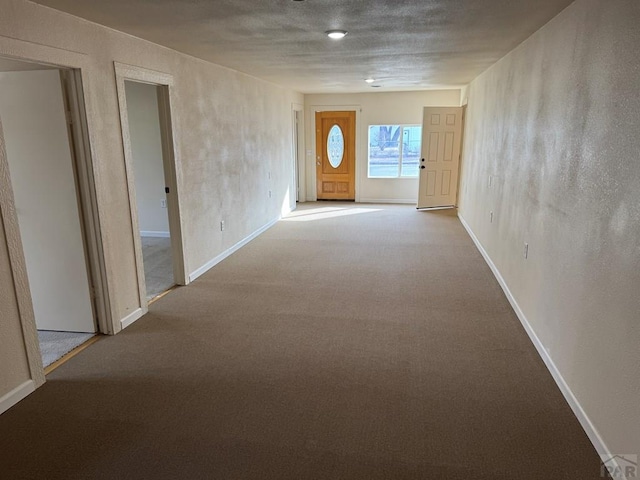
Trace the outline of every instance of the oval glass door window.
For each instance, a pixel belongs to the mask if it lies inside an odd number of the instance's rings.
[[[327,140],[327,153],[329,162],[333,168],[338,168],[342,162],[344,154],[344,138],[342,130],[338,125],[334,125],[329,132]]]

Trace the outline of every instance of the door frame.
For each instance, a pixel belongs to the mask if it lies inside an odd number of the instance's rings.
[[[294,210],[296,202],[304,202],[306,197],[305,181],[304,142],[304,107],[300,104],[292,103],[292,116],[293,128],[292,132],[293,172],[293,183],[295,202],[291,203]]]
[[[461,195],[462,177],[462,170],[464,166],[463,161],[465,157],[465,152],[464,148],[465,144],[465,136],[467,112],[467,104],[461,105],[462,111],[462,120],[461,137],[460,156],[458,168],[458,177],[456,199],[455,208],[459,208],[459,204]]]
[[[175,147],[176,136],[173,111],[173,76],[169,74],[131,65],[114,62],[124,156],[134,246],[140,309],[136,316],[127,318],[122,324],[123,329],[148,312],[148,301],[146,297],[146,289],[141,240],[139,229],[138,212],[136,198],[134,168],[126,100],[125,81],[130,81],[158,86],[158,101],[165,183],[169,190],[167,202],[175,284],[186,286],[189,282],[184,253],[185,240],[183,234],[182,217],[180,213],[180,194],[178,185],[182,184],[180,176],[181,170],[178,166],[180,162],[178,151]]]
[[[361,180],[359,171],[358,152],[358,142],[361,132],[361,114],[362,110],[360,105],[308,105],[307,119],[309,117],[308,139],[310,139],[310,147],[311,155],[307,155],[306,162],[306,183],[307,181],[306,197],[307,201],[317,201],[316,153],[317,149],[315,113],[329,111],[354,111],[356,116],[355,135],[355,203],[360,202],[360,188]]]
[[[9,256],[10,267],[13,279],[17,305],[25,346],[31,379],[34,383],[34,389],[45,383],[45,376],[39,344],[32,299],[30,291],[25,259],[15,205],[12,185],[10,177],[1,118],[0,121],[0,214]]]
[[[83,84],[83,73],[87,67],[84,56],[55,49],[46,52],[42,52],[16,40],[16,50],[20,55],[0,51],[0,55],[13,60],[53,67],[60,71],[62,92],[70,144],[70,151],[75,179],[81,225],[92,296],[91,300],[98,333],[114,334],[113,321],[108,284],[97,197],[92,143]],[[10,265],[31,380],[34,389],[45,383],[45,377],[25,260],[5,146],[4,134],[0,122],[0,220],[3,224]],[[52,64],[51,59],[58,62]]]
[[[93,171],[90,140],[87,125],[87,114],[84,102],[84,93],[80,69],[60,70],[64,106],[65,104],[71,152],[78,191],[80,216],[87,258],[88,273],[91,281],[91,290],[95,317],[97,321],[97,329],[99,333],[114,334],[109,300],[105,258],[101,237],[100,219],[97,202],[96,182],[92,174]]]

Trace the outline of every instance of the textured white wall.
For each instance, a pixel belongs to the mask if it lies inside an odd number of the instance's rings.
[[[193,271],[278,216],[286,199],[291,177],[292,103],[303,103],[302,95],[245,75],[23,0],[0,0],[0,55],[22,58],[81,68],[94,161],[94,169],[112,312],[117,321],[139,308],[131,225],[113,61],[171,74],[174,79],[173,117],[177,150],[187,269]],[[11,309],[11,289],[0,296],[3,325],[16,323],[17,313]],[[2,356],[0,379],[24,375],[21,359],[5,362]],[[0,352],[4,353],[14,338],[1,336]],[[10,287],[8,272],[3,266],[1,283]],[[0,249],[0,264],[6,264],[6,249]],[[8,384],[0,383],[0,396],[7,392]],[[226,227],[222,233],[218,225],[221,219],[225,219]]]
[[[166,199],[164,170],[162,154],[162,141],[160,128],[157,95],[157,86],[142,83],[125,81],[125,85],[129,128],[131,136],[131,145],[134,167],[139,229],[143,232],[161,232],[169,234],[168,209],[161,207],[161,200]]]
[[[545,348],[611,452],[640,454],[640,115],[640,3],[634,0],[579,0],[477,79],[470,85],[465,138],[460,211],[494,262]],[[529,242],[529,260],[523,259],[523,243]],[[494,211],[494,223],[489,222],[489,211]],[[489,188],[489,175],[495,177]]]
[[[356,191],[356,199],[362,201],[402,201],[417,202],[418,186],[418,179],[407,178],[397,179],[368,179],[367,163],[368,155],[368,126],[384,124],[422,124],[423,106],[460,106],[460,89],[450,90],[433,90],[410,92],[392,92],[364,94],[323,94],[305,95],[306,118],[305,139],[306,149],[312,151],[312,155],[306,157],[306,198],[313,201],[316,197],[315,174],[315,110],[340,110],[341,106],[348,107],[357,107],[356,122],[356,174],[357,178]]]

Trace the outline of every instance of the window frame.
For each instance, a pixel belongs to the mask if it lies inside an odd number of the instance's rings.
[[[403,167],[404,142],[402,140],[404,134],[405,128],[412,128],[419,127],[421,130],[423,125],[419,124],[370,124],[367,128],[367,179],[398,179],[413,180],[419,178],[419,168],[415,175],[402,175]],[[398,147],[398,162],[397,171],[395,176],[372,176],[370,168],[371,166],[371,127],[383,127],[391,126],[400,128]],[[422,148],[422,129],[419,135],[420,141],[420,149]]]

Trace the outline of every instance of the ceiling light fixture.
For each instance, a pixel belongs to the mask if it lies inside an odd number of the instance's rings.
[[[371,78],[367,78],[366,80],[365,78],[365,82],[369,84],[371,84],[375,82],[375,79]]]
[[[325,32],[328,36],[330,38],[336,40],[344,38],[347,34],[348,32],[344,30],[330,30]]]

